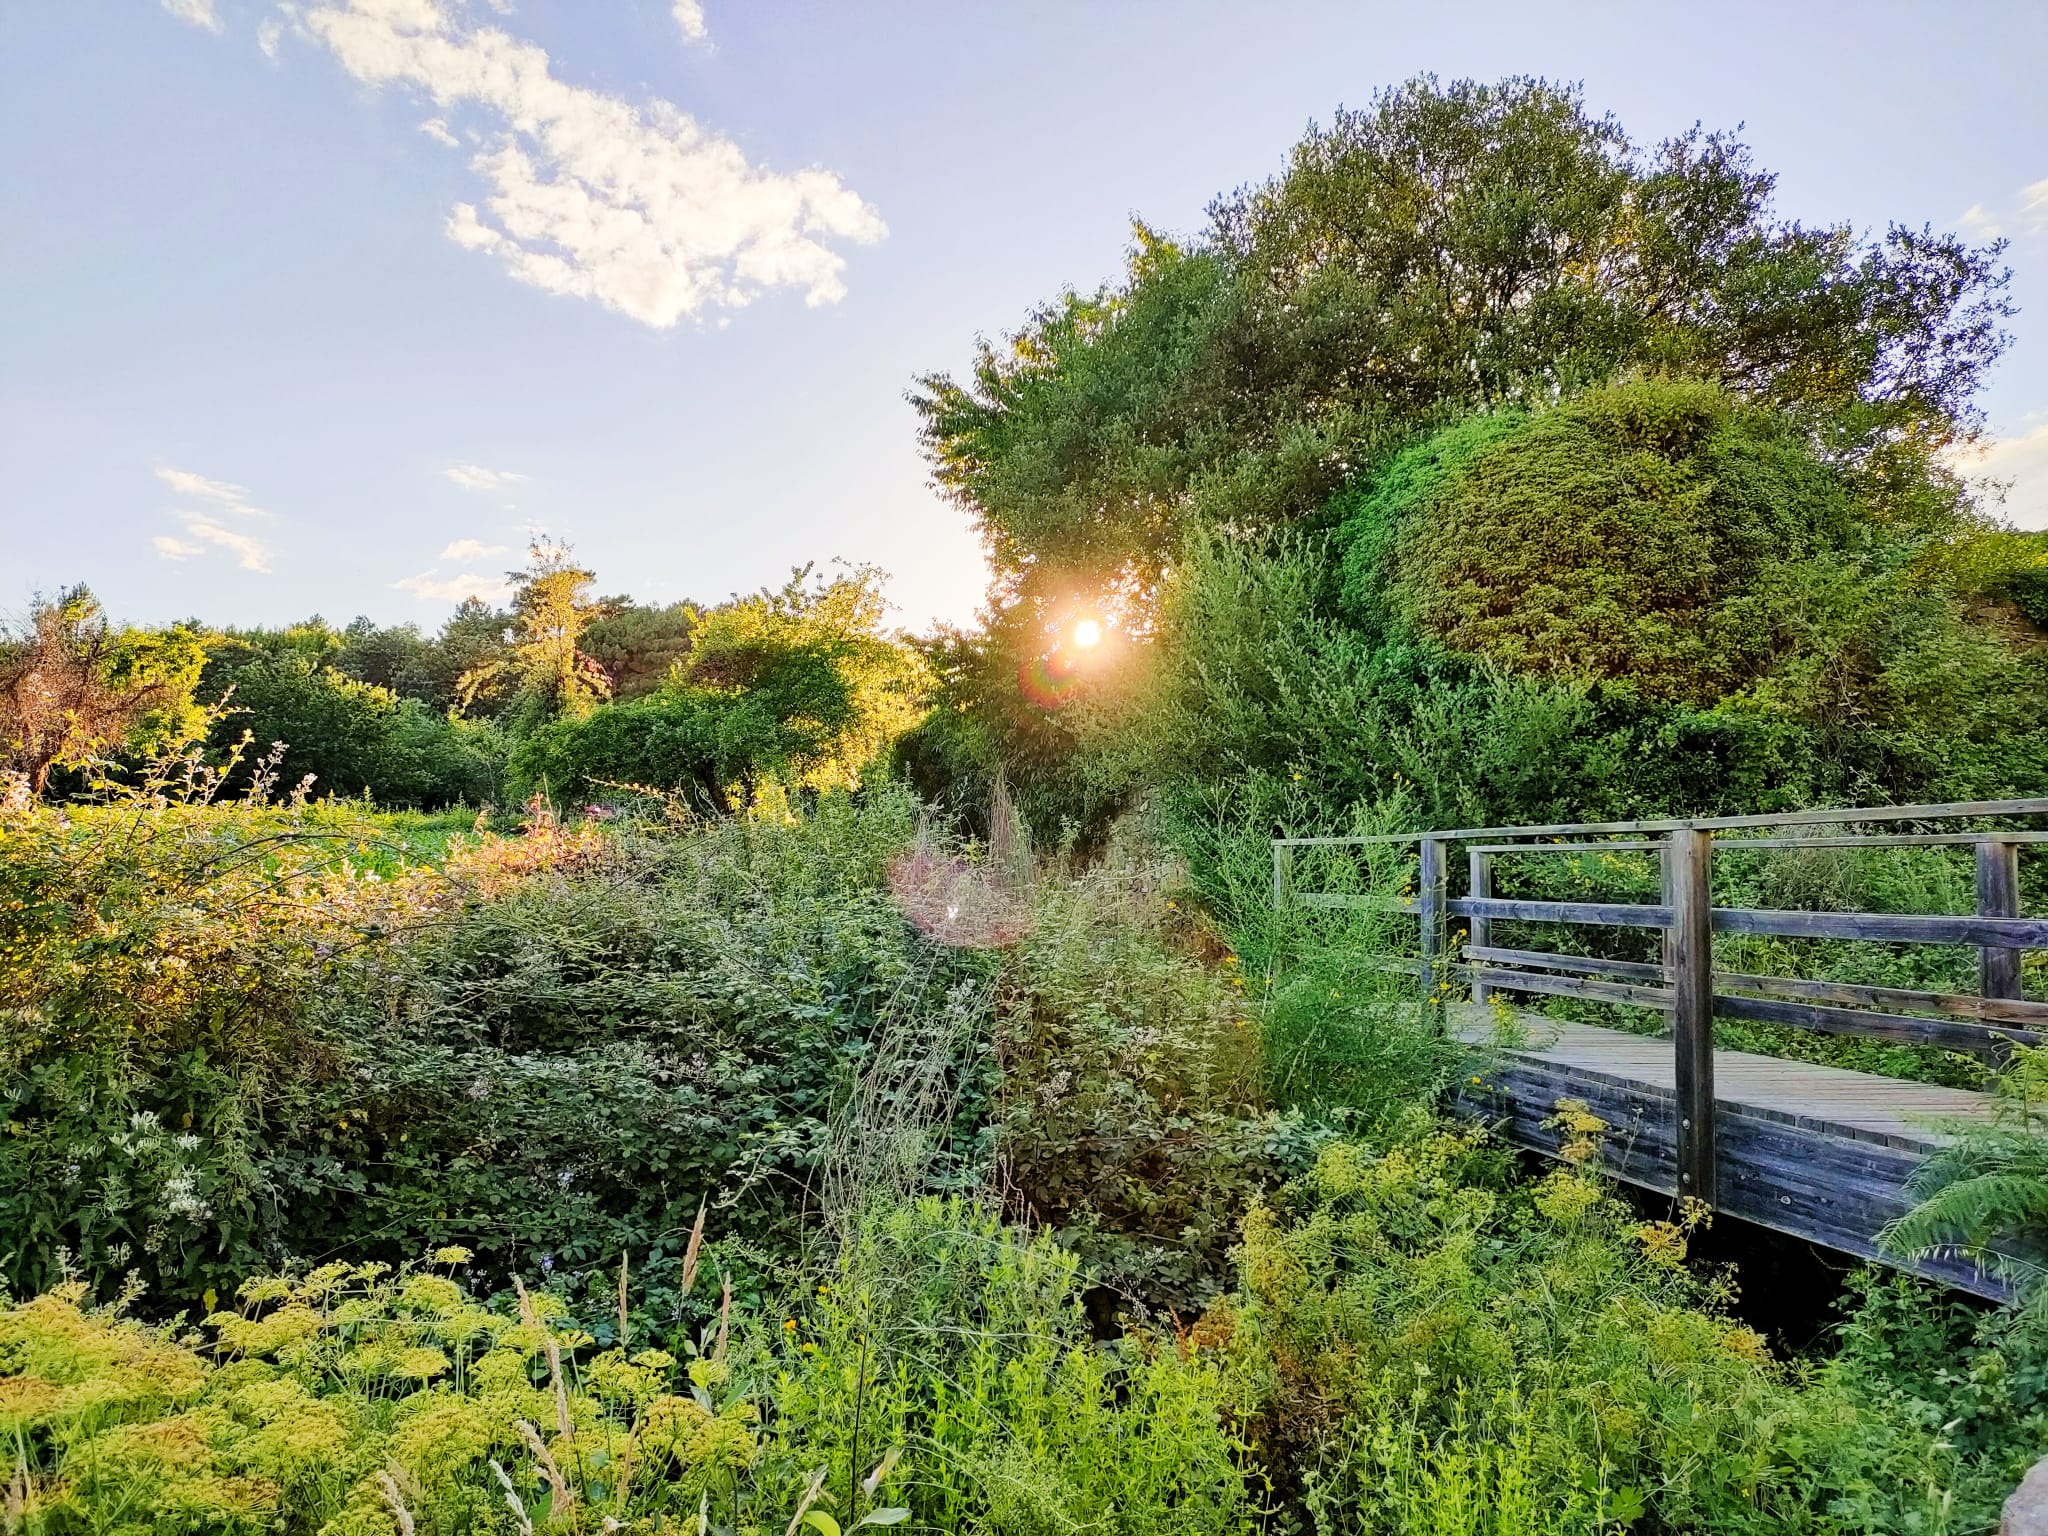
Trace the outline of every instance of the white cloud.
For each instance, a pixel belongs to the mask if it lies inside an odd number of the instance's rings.
[[[490,468],[469,462],[458,461],[445,467],[442,472],[445,478],[466,491],[485,492],[500,489],[508,485],[526,481],[529,477],[523,473]]]
[[[211,501],[238,512],[248,514],[258,514],[259,510],[247,504],[248,491],[241,486],[213,479],[176,467],[161,467],[156,470],[157,477],[179,495]]]
[[[267,18],[258,25],[256,37],[259,48],[268,59],[276,60],[283,31],[282,24],[274,18]]]
[[[2040,236],[2048,233],[2048,178],[2043,178],[2022,189],[2018,196],[2015,217],[2022,230],[2029,236]]]
[[[648,325],[666,328],[709,307],[738,307],[770,287],[800,287],[812,305],[836,302],[846,292],[836,242],[872,243],[887,233],[879,214],[831,172],[818,167],[785,174],[754,167],[738,147],[664,100],[643,107],[554,78],[546,51],[492,27],[469,27],[457,21],[443,0],[332,0],[306,11],[303,21],[355,78],[373,85],[404,84],[422,91],[441,109],[472,102],[498,115],[504,129],[471,163],[490,188],[481,202],[455,204],[445,231],[464,248],[493,253],[516,279],[552,292],[590,298]]]
[[[703,41],[707,36],[707,24],[701,0],[673,0],[672,13],[675,22],[685,38],[693,42]]]
[[[162,8],[180,21],[217,33],[222,32],[222,25],[214,9],[213,0],[161,0]]]
[[[162,559],[181,560],[199,557],[209,545],[232,552],[242,569],[266,573],[270,570],[271,547],[265,540],[221,522],[222,515],[245,519],[268,520],[272,515],[250,504],[245,487],[175,467],[159,466],[155,475],[183,500],[207,503],[206,509],[182,506],[171,513],[190,537],[158,536],[151,541]]]
[[[195,539],[220,547],[234,554],[240,567],[251,572],[268,573],[271,569],[270,560],[271,550],[263,540],[227,527],[205,513],[185,510],[176,514],[187,532]],[[159,543],[159,553],[164,551]]]
[[[1996,509],[2007,519],[2024,528],[2048,529],[2048,421],[2020,434],[1994,440],[1958,465],[1966,475],[2008,483],[2002,505]]]
[[[2048,177],[2023,187],[2001,206],[1988,207],[1981,202],[1971,205],[1958,219],[1962,232],[1974,239],[1989,240],[2006,235],[2027,239],[2048,236]]]
[[[483,558],[510,553],[509,546],[485,543],[476,539],[461,539],[451,543],[442,550],[437,558],[443,561],[463,563]]]
[[[436,117],[425,120],[419,124],[419,130],[431,138],[447,147],[459,147],[460,141],[450,130],[444,119]]]
[[[434,569],[392,583],[393,587],[425,600],[435,600],[458,603],[470,597],[477,597],[489,603],[500,603],[509,595],[510,587],[503,579],[469,573],[458,573],[443,577]]]

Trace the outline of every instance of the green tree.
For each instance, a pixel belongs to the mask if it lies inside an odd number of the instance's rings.
[[[555,720],[515,748],[510,775],[516,785],[576,793],[607,783],[632,783],[685,792],[705,807],[728,812],[753,806],[772,784],[789,793],[857,787],[863,775],[924,713],[932,675],[923,655],[881,630],[885,613],[880,571],[863,566],[827,581],[813,581],[807,566],[780,589],[732,600],[702,617],[688,657],[655,692]]]
[[[81,585],[33,602],[23,626],[0,635],[0,760],[25,780],[31,794],[42,796],[56,768],[86,768],[126,748],[144,748],[179,739],[196,725],[193,693],[205,657],[198,635],[183,626],[161,631],[114,630],[90,589]]]
[[[561,714],[579,716],[610,695],[611,684],[602,667],[581,649],[580,642],[591,623],[608,612],[606,603],[587,600],[595,573],[574,563],[571,547],[542,537],[529,544],[529,565],[507,574],[515,586],[511,607],[514,638],[504,654],[483,661],[462,676],[458,691],[465,706],[486,692],[507,691],[546,717]]]
[[[1645,151],[1571,89],[1524,78],[1492,85],[1419,78],[1308,132],[1281,176],[1217,200],[1205,234],[1178,245],[1141,228],[1123,281],[1041,306],[1003,345],[985,344],[965,381],[932,374],[914,395],[937,480],[978,522],[994,558],[996,606],[1056,604],[1073,591],[1149,590],[1192,526],[1256,533],[1312,525],[1338,487],[1420,431],[1498,404],[1534,405],[1644,369],[1694,373],[1795,416],[1837,456],[1878,480],[1978,428],[1973,390],[2008,339],[2000,325],[2010,310],[1998,248],[1896,227],[1872,241],[1843,226],[1811,228],[1773,212],[1774,181],[1733,137],[1696,130]]]

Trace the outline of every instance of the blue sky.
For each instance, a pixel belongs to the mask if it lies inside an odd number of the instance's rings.
[[[0,608],[83,578],[125,619],[269,623],[317,613],[437,623],[463,589],[489,586],[534,526],[572,540],[610,593],[707,599],[780,581],[794,563],[840,557],[886,567],[903,624],[971,617],[982,575],[972,530],[928,488],[905,391],[919,372],[962,367],[977,334],[1003,331],[1067,282],[1088,287],[1117,270],[1131,217],[1190,232],[1215,193],[1274,171],[1307,122],[1415,73],[1576,79],[1639,140],[1740,122],[1789,214],[1880,229],[1887,220],[2007,234],[2022,316],[1985,400],[1998,441],[1984,467],[2017,480],[2008,513],[2048,526],[2048,14],[2037,3],[1602,5],[887,3],[683,0],[0,0]]]

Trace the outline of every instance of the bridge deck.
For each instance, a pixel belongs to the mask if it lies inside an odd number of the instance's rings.
[[[1985,1118],[1991,1105],[1985,1095],[1824,1066],[1720,1049],[1715,1052],[1718,1209],[1768,1227],[1867,1258],[1883,1258],[1874,1245],[1879,1231],[1913,1204],[1904,1187],[1923,1158],[1944,1140],[1942,1123]],[[1497,1033],[1495,1013],[1486,1005],[1452,1005],[1449,1024],[1454,1034],[1480,1049],[1473,1075],[1456,1096],[1459,1112],[1500,1120],[1510,1141],[1554,1154],[1562,1133],[1542,1125],[1562,1098],[1581,1099],[1611,1127],[1602,1162],[1618,1178],[1666,1195],[1676,1191],[1674,1056],[1670,1040],[1518,1012],[1515,1043],[1494,1052],[1484,1050]],[[1917,1269],[1979,1295],[2000,1296],[2000,1288],[1964,1261],[1929,1261]]]

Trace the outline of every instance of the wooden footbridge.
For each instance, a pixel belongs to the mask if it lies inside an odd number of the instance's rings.
[[[1985,1094],[1715,1047],[1714,1020],[1743,1020],[1915,1045],[1993,1059],[2048,1036],[2048,1003],[2024,997],[2021,954],[2048,947],[2048,920],[2021,915],[2018,856],[2048,836],[2021,823],[2048,815],[2048,798],[1699,819],[1506,827],[1348,838],[1279,838],[1272,843],[1275,906],[1384,909],[1415,916],[1418,942],[1408,968],[1450,1031],[1482,1052],[1454,1107],[1496,1121],[1512,1142],[1554,1155],[1563,1133],[1547,1125],[1560,1099],[1578,1099],[1609,1125],[1602,1162],[1619,1179],[1850,1254],[1899,1262],[1876,1247],[1879,1233],[1913,1204],[1907,1181],[1953,1125],[1989,1115]],[[1975,859],[1975,911],[1952,915],[1764,909],[1713,905],[1715,851],[1911,848],[1969,850]],[[1726,933],[1887,944],[1963,946],[1978,952],[1973,992],[1938,992],[1717,969],[1714,941]],[[1593,854],[1656,859],[1662,894],[1652,902],[1517,899],[1495,895],[1497,880],[1534,858]],[[1298,889],[1304,854],[1404,859],[1411,893],[1394,900],[1353,891]],[[1509,1000],[1530,995],[1661,1011],[1657,1036],[1526,1012]],[[1656,961],[1497,944],[1502,929],[1519,936],[1530,925],[1559,925],[1581,950],[1616,949],[1615,935],[1645,929],[1661,939]],[[1935,1257],[1910,1266],[1983,1296],[2000,1288],[1964,1259]],[[1463,895],[1452,894],[1453,855],[1463,854]]]

